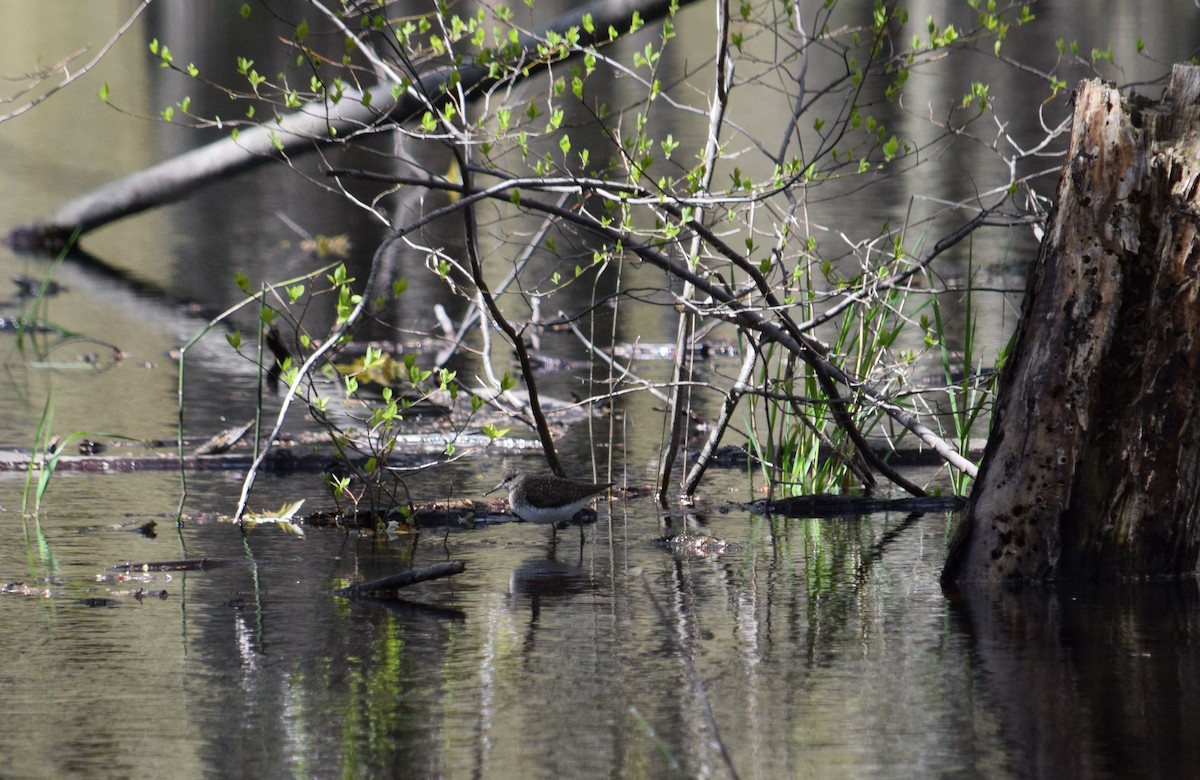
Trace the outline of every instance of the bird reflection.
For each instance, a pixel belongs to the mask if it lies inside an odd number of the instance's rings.
[[[545,555],[528,558],[517,566],[510,575],[509,596],[510,604],[514,609],[523,608],[527,602],[530,613],[523,644],[523,656],[527,661],[533,657],[536,641],[540,628],[542,603],[544,599],[548,604],[586,593],[592,588],[593,583],[580,564],[557,560],[557,545],[552,541]]]

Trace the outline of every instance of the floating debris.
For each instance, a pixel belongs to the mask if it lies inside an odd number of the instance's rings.
[[[177,571],[200,571],[232,565],[230,561],[223,559],[206,557],[165,561],[134,563],[129,562],[113,566],[111,570],[124,572]]]
[[[735,545],[721,538],[700,534],[685,533],[666,536],[654,540],[654,544],[670,550],[678,555],[704,557],[723,555],[735,549]]]

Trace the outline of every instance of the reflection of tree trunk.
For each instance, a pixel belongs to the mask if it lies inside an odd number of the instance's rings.
[[[323,143],[336,142],[387,117],[402,119],[422,113],[427,105],[417,94],[423,92],[435,106],[441,104],[453,71],[446,69],[422,76],[415,89],[393,95],[393,83],[380,84],[368,90],[370,100],[360,100],[350,93],[337,104],[316,102],[271,123],[244,130],[235,139],[223,139],[100,187],[69,202],[35,222],[15,229],[4,240],[21,249],[57,251],[76,230],[84,233],[130,215],[189,196],[200,187],[263,163],[310,152]],[[609,27],[625,34],[635,13],[647,22],[666,16],[674,4],[669,0],[594,0],[559,16],[537,33],[541,39],[550,31],[563,34],[571,27],[578,28],[583,15],[592,14],[595,36],[579,31],[580,44],[607,42]],[[469,92],[496,83],[486,66],[466,64],[455,71]],[[523,35],[520,40],[530,62],[513,77],[518,79],[537,72],[548,62],[536,54],[537,39]],[[695,0],[679,0],[677,6],[684,6]]]
[[[1078,91],[1069,157],[1058,186],[1058,201],[1030,282],[1015,349],[1002,381],[991,437],[967,513],[952,542],[943,581],[1150,576],[1193,572],[1200,552],[1200,182],[1200,68],[1177,66],[1160,103],[1123,99],[1113,88],[1085,81]]]
[[[1129,587],[1089,585],[1079,591],[1026,589],[967,593],[953,602],[952,614],[965,625],[981,687],[970,689],[980,707],[997,715],[1004,741],[1012,745],[1012,775],[1024,777],[1183,777],[1200,765],[1200,742],[1194,739],[1196,709],[1200,706],[1200,590],[1194,582]]]

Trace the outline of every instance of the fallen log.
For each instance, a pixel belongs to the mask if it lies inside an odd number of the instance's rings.
[[[1032,274],[1012,355],[1002,374],[990,437],[967,511],[954,533],[942,583],[1141,578],[1194,574],[1200,549],[1200,243],[1200,68],[1177,66],[1160,101],[1122,97],[1115,88],[1090,80],[1078,89],[1068,158],[1058,185],[1057,201]]]
[[[400,90],[389,80],[357,94],[348,92],[340,101],[316,101],[266,124],[242,130],[234,137],[217,141],[107,184],[66,203],[40,219],[12,230],[4,240],[10,247],[25,251],[60,252],[76,231],[81,235],[117,220],[192,195],[199,188],[264,163],[292,158],[346,138],[389,119],[401,121],[421,114],[431,105],[436,112],[456,84],[467,94],[478,94],[498,83],[487,65],[467,64],[424,74],[409,88]],[[524,78],[545,68],[551,61],[538,54],[538,42],[550,34],[564,35],[574,27],[582,46],[607,42],[609,28],[625,32],[636,14],[644,21],[654,21],[695,0],[595,0],[558,16],[534,35],[522,35],[518,41],[525,63],[512,78]],[[594,35],[579,29],[584,14],[592,15]]]
[[[814,494],[788,497],[767,501],[757,501],[750,505],[751,510],[760,514],[794,517],[843,517],[885,512],[926,513],[959,511],[967,504],[963,498],[956,496],[913,496],[890,499],[830,494]]]

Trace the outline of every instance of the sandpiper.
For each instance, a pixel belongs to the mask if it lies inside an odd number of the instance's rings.
[[[555,524],[573,517],[596,495],[610,488],[613,483],[600,483],[582,482],[556,476],[542,475],[530,475],[519,469],[509,469],[502,479],[488,494],[505,487],[508,491],[510,508],[513,513],[525,521],[542,524]]]

